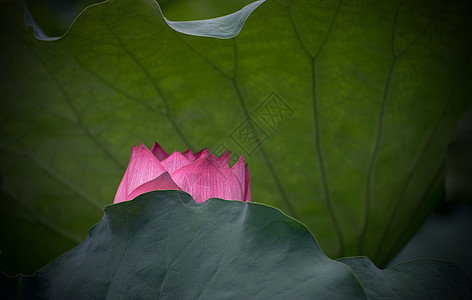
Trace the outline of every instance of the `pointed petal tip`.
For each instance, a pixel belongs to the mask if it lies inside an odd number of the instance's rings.
[[[212,155],[210,151],[209,152],[208,148],[205,148],[199,151],[194,154],[195,155],[195,159],[198,159],[202,157],[206,156],[210,154]]]
[[[235,164],[235,165],[239,163],[245,165],[246,163],[245,164],[244,154],[241,154],[238,160]],[[234,165],[233,166],[234,168]]]
[[[141,142],[140,142],[138,147],[137,148],[141,151],[149,150],[145,144]]]
[[[130,162],[128,172],[127,182],[125,186],[125,190],[127,191],[126,196],[139,186],[155,178],[167,170],[161,165],[159,160],[155,156],[147,147],[142,144],[137,148]]]
[[[221,155],[222,156],[217,157],[217,161],[224,167],[228,169],[230,167],[229,163],[230,157],[230,151],[226,151],[226,152]]]
[[[247,165],[244,160],[244,157],[242,153],[240,157],[238,160],[231,168],[231,170],[234,170],[241,167],[241,168],[246,165]]]
[[[162,161],[161,162],[162,166],[171,174],[182,167],[192,162],[193,161],[189,159],[178,151],[174,151],[171,155]]]
[[[221,158],[221,157],[230,155],[230,151],[228,150],[226,151],[217,158]]]
[[[158,144],[160,143],[155,142],[152,148],[151,147],[151,151],[158,160],[161,161],[169,157],[169,154]]]
[[[189,161],[193,161],[195,158],[195,156],[190,149],[190,148],[181,153],[184,157],[186,157]]]
[[[250,176],[249,169],[247,164],[245,164],[245,186],[243,187],[244,193],[243,197],[243,201],[247,202],[251,202],[252,201],[251,188]]]

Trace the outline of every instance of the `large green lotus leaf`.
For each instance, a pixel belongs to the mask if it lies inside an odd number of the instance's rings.
[[[380,265],[384,265],[418,227],[443,195],[444,164],[446,149],[456,122],[471,102],[471,9],[469,1],[384,1],[344,2],[303,0],[258,2],[234,15],[220,19],[188,23],[167,23],[154,0],[112,0],[90,7],[82,13],[64,36],[55,40],[40,40],[34,37],[32,28],[24,25],[24,5],[10,0],[0,4],[1,49],[0,166],[3,179],[0,222],[0,268],[11,273],[31,272],[82,240],[88,228],[101,219],[103,206],[111,202],[129,157],[131,145],[142,142],[150,146],[156,139],[167,151],[208,148],[219,155],[227,148],[237,154],[244,154],[250,166],[254,199],[275,206],[307,225],[318,239],[321,247],[332,258],[348,255],[367,255]]]
[[[85,298],[90,299],[310,299],[435,299],[468,298],[472,297],[469,278],[459,267],[451,263],[425,260],[407,263],[385,271],[378,270],[367,258],[348,258],[345,264],[326,258],[308,229],[300,223],[274,208],[260,204],[214,199],[198,204],[186,193],[179,191],[156,191],[141,195],[134,200],[106,207],[104,219],[91,229],[85,241],[40,270],[33,276],[18,276],[12,279],[0,274],[0,288],[3,292],[2,298],[25,299]]]

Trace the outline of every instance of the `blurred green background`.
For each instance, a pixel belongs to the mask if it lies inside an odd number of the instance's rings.
[[[471,277],[472,275],[472,208],[458,204],[444,203],[439,206],[413,238],[389,265],[403,261],[421,257],[430,258],[441,258],[453,261],[461,265]],[[51,37],[60,36],[64,34],[69,26],[83,9],[87,6],[102,1],[86,0],[71,0],[67,1],[53,0],[27,0],[26,2],[36,23],[40,26],[45,34]],[[247,0],[228,0],[224,1],[210,0],[162,0],[158,2],[166,18],[173,21],[194,20],[212,18],[232,13],[253,1]]]

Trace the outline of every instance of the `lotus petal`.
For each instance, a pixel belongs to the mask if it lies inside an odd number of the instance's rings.
[[[194,161],[195,160],[195,156],[193,152],[192,152],[189,147],[189,149],[186,150],[181,154],[185,157],[190,161]]]
[[[120,184],[116,193],[113,204],[114,203],[116,203],[120,202],[125,201],[128,195],[128,179],[132,160],[133,162],[133,157],[137,152],[137,148],[135,145],[132,149],[129,162],[127,168]]]
[[[151,151],[159,161],[162,161],[168,157],[169,157],[169,154],[156,142],[155,142],[151,150]]]
[[[161,162],[162,166],[171,174],[172,173],[184,166],[192,162],[179,152],[175,151],[174,153],[162,161]]]
[[[211,155],[216,158],[208,149],[209,148],[205,148],[201,150],[195,153],[194,152],[195,160],[196,160],[205,155]]]
[[[237,163],[230,169],[233,173],[238,179],[240,181],[243,192],[243,196],[242,200],[245,201],[251,201],[250,186],[250,182],[249,173],[247,165],[244,160],[244,156],[242,155],[241,155]],[[249,200],[246,199],[248,198]]]
[[[171,174],[171,176],[175,183],[185,191],[192,195],[196,202],[202,202],[213,197],[231,200],[242,200],[243,194],[242,188],[239,179],[228,169],[221,166],[213,155],[207,149],[206,148],[194,162],[183,167]]]
[[[246,186],[245,185],[245,164],[243,155],[241,155],[237,163],[230,169],[233,174],[236,175],[236,176],[240,182],[242,187]]]
[[[141,185],[131,192],[128,196],[126,200],[127,201],[131,200],[135,198],[141,194],[156,190],[182,190],[172,179],[168,172],[165,172],[156,178]]]
[[[166,171],[159,161],[147,147],[141,143],[139,147],[134,146],[132,152],[131,159],[124,177],[122,181],[123,186],[120,185],[114,203],[125,201],[130,193],[139,186],[157,177]],[[122,196],[126,194],[126,198]]]
[[[223,167],[228,168],[229,168],[230,152],[231,151],[226,151],[226,152],[221,155],[221,156],[217,158],[217,160]]]
[[[245,166],[245,186],[243,187],[244,193],[243,197],[243,201],[247,202],[251,202],[252,201],[251,190],[251,185],[249,169],[247,163]]]

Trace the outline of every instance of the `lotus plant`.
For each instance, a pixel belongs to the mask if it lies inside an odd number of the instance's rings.
[[[115,196],[114,203],[131,200],[141,194],[155,190],[166,190],[171,189],[182,190],[188,193],[198,202],[203,202],[212,197],[231,200],[251,201],[251,192],[249,171],[242,154],[236,165],[230,168],[229,162],[230,154],[229,150],[217,158],[207,148],[195,153],[189,149],[181,153],[176,151],[169,155],[158,143],[154,144],[151,150],[141,143],[139,147],[134,145],[128,166]]]

